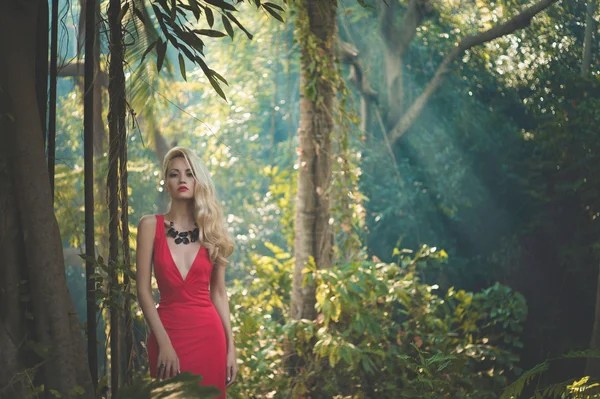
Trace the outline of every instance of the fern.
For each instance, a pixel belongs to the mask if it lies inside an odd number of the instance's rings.
[[[501,395],[500,399],[510,399],[519,397],[525,386],[531,382],[535,377],[543,373],[548,370],[549,366],[549,362],[544,362],[535,366],[531,369],[525,372],[514,382],[507,387]]]
[[[586,349],[588,350],[573,351],[566,354],[561,357],[563,358],[600,358],[600,350],[590,349]]]
[[[541,394],[540,397],[549,398],[558,398],[562,397],[567,390],[567,387],[570,381],[564,381],[566,382],[562,382],[555,384],[551,385],[545,388],[544,389]],[[538,393],[540,392],[536,392],[536,394]]]
[[[559,357],[547,360],[546,362],[539,364],[527,371],[518,379],[506,388],[499,399],[509,399],[518,398],[521,394],[523,390],[534,378],[547,371],[549,367],[549,362],[562,359],[585,358],[600,358],[600,350],[595,350],[590,349],[586,350],[573,351]],[[586,397],[590,397],[588,391],[598,391],[600,384],[588,382],[590,377],[584,377],[578,380],[569,380],[551,385],[541,390],[536,389],[533,398],[561,398],[566,397],[579,398],[583,392],[586,392]],[[592,397],[600,397],[596,395]]]

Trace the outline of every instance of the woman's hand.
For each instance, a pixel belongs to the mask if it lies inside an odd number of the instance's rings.
[[[234,383],[237,373],[237,365],[235,353],[235,349],[231,348],[233,349],[228,350],[227,357],[227,369],[226,373],[227,377],[226,381],[227,387]]]
[[[157,367],[157,377],[160,379],[165,379],[173,377],[180,373],[180,366],[178,357],[172,345],[170,344],[163,347],[165,348],[159,346],[158,362]]]

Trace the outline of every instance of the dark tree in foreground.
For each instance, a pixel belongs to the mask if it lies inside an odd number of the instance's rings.
[[[3,55],[0,65],[0,97],[2,105],[0,112],[0,140],[2,144],[0,163],[0,202],[2,219],[0,224],[1,286],[0,345],[2,368],[0,372],[0,395],[4,397],[24,397],[26,392],[32,390],[43,383],[45,391],[54,390],[62,395],[78,392],[83,399],[94,397],[81,331],[71,298],[67,289],[60,232],[54,215],[50,183],[45,156],[43,128],[45,112],[39,110],[39,104],[46,104],[45,93],[38,94],[35,81],[47,79],[48,43],[38,40],[40,30],[47,32],[47,25],[39,23],[40,14],[47,10],[47,1],[28,0],[19,2],[3,1],[0,5],[0,51]],[[46,58],[40,58],[37,54],[45,54]]]

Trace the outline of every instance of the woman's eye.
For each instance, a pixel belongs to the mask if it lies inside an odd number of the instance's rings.
[[[188,173],[187,176],[187,177],[191,177],[194,175],[192,173]]]
[[[178,175],[174,173],[173,173],[168,176],[170,177],[175,177]]]

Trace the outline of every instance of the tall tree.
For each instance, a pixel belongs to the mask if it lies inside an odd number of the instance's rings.
[[[392,144],[400,139],[413,125],[431,98],[444,82],[444,78],[451,69],[454,62],[468,49],[510,34],[528,26],[533,18],[559,0],[541,0],[518,13],[504,22],[497,24],[486,30],[472,35],[459,38],[452,49],[447,53],[438,67],[434,75],[414,101],[407,103],[404,80],[404,58],[419,27],[428,19],[437,14],[436,4],[430,0],[409,0],[403,8],[398,0],[378,3],[378,25],[380,34],[384,44],[384,59],[386,92],[377,98],[363,75],[357,59],[358,53],[351,45],[344,43],[340,48],[344,59],[353,65],[353,79],[367,104],[362,107],[366,109],[376,101],[387,110],[382,117],[381,126]]]
[[[583,50],[581,66],[581,73],[582,77],[586,77],[589,72],[591,61],[592,50],[593,40],[593,32],[597,30],[597,23],[594,18],[594,16],[596,9],[596,4],[595,0],[588,0],[586,8],[585,29]]]
[[[45,104],[46,93],[38,94],[35,82],[47,79],[48,57],[48,43],[39,43],[39,30],[47,30],[47,24],[40,24],[39,19],[47,8],[47,1],[28,0],[18,2],[0,1],[0,50],[3,55],[0,67],[3,127],[0,131],[0,140],[9,151],[3,151],[1,164],[8,169],[8,177],[1,180],[2,203],[11,206],[7,212],[16,216],[7,218],[12,224],[2,225],[2,249],[3,255],[2,274],[12,280],[2,280],[2,284],[21,286],[30,296],[26,304],[21,303],[22,297],[8,296],[2,303],[2,324],[7,326],[5,331],[17,332],[14,336],[4,336],[0,346],[9,348],[8,354],[18,361],[0,370],[0,379],[3,389],[9,389],[9,396],[14,392],[23,392],[24,381],[13,378],[22,366],[34,367],[30,359],[23,358],[23,343],[29,341],[45,359],[36,364],[40,372],[38,381],[44,384],[45,391],[54,390],[64,396],[77,390],[84,399],[94,397],[80,328],[66,284],[62,248],[58,226],[53,210],[50,182],[45,160],[42,114],[38,104]],[[24,321],[26,313],[19,317],[7,309],[22,309],[26,306],[34,322],[30,325]],[[39,46],[46,46],[45,57],[40,57]],[[43,78],[37,75],[43,71]],[[21,281],[27,281],[24,287]]]
[[[109,151],[107,184],[108,190],[109,230],[109,253],[110,287],[108,291],[110,307],[110,327],[111,335],[110,339],[111,355],[111,391],[113,397],[117,397],[120,381],[121,367],[120,338],[120,314],[122,309],[119,305],[119,253],[118,246],[119,208],[118,204],[119,198],[118,194],[119,186],[119,154],[124,143],[126,131],[125,120],[125,78],[123,68],[124,59],[123,34],[121,20],[121,0],[111,0],[108,9],[108,20],[110,32],[109,103]],[[126,164],[121,166],[126,169]],[[123,156],[121,160],[127,160]]]
[[[48,119],[47,156],[48,168],[50,179],[52,196],[54,197],[55,154],[56,122],[56,102],[57,80],[57,67],[58,45],[58,0],[52,0],[51,29],[50,64],[50,73],[49,86],[50,84],[48,109],[49,113]]]
[[[315,303],[315,288],[313,284],[303,285],[303,271],[312,261],[318,269],[330,268],[332,261],[332,228],[329,223],[330,213],[330,194],[332,165],[332,141],[336,70],[334,63],[334,41],[336,30],[336,17],[337,1],[304,0],[297,3],[298,12],[296,20],[301,60],[301,74],[300,81],[301,93],[300,108],[298,161],[299,165],[296,202],[295,241],[294,245],[295,259],[291,311],[291,315],[294,320],[307,319],[312,320],[316,318]]]
[[[589,78],[589,74],[593,43],[593,33],[597,28],[597,24],[594,18],[596,7],[595,0],[588,0],[586,8],[585,29],[583,44],[583,50],[581,64],[581,77],[585,79]],[[600,349],[600,267],[599,265],[598,279],[596,291],[596,299],[594,319],[591,335],[590,344],[590,349]],[[595,378],[600,378],[600,359],[592,358],[588,358],[586,362],[585,374]]]
[[[94,207],[94,143],[95,95],[98,85],[94,83],[94,71],[97,61],[95,49],[100,46],[96,44],[95,13],[95,0],[87,0],[85,11],[85,50],[84,103],[84,168],[85,224],[86,277],[86,294],[88,361],[93,384],[95,389],[98,383],[97,338],[97,324],[96,285],[93,277],[95,266],[93,261],[95,254]]]

